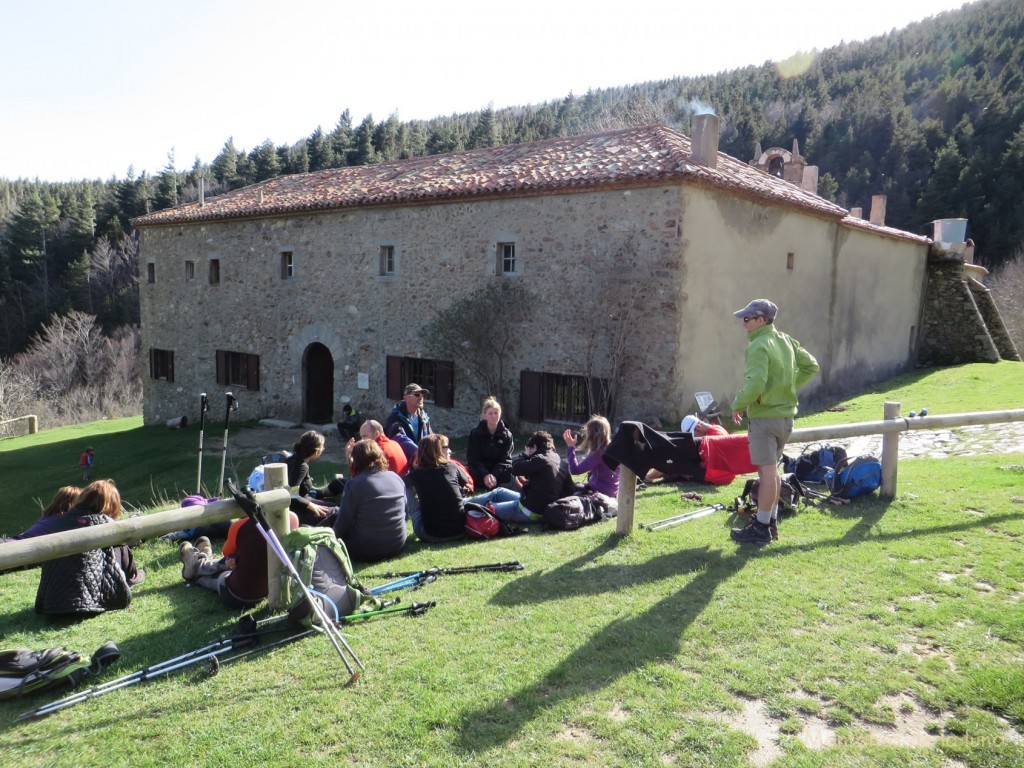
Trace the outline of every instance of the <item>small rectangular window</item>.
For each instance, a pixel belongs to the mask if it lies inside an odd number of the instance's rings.
[[[146,266],[147,283],[151,284],[155,284],[155,263],[149,261]]]
[[[286,280],[294,278],[294,261],[293,252],[289,251],[285,251],[281,253],[281,278]]]
[[[610,411],[608,380],[575,375],[522,371],[520,378],[520,416],[527,421],[539,422],[584,423],[592,413],[605,413]]]
[[[195,261],[191,260],[187,260],[185,263],[185,277],[186,281],[195,281]]]
[[[787,270],[793,270],[795,262],[795,254],[792,252],[788,252],[787,257],[786,266]]]
[[[165,350],[150,348],[150,378],[170,382],[174,382],[174,352],[170,350]]]
[[[395,249],[393,245],[383,245],[379,247],[379,274],[382,276],[392,276],[396,274]]]
[[[220,284],[220,259],[210,259],[209,264],[209,284]]]
[[[503,275],[507,275],[516,274],[516,263],[515,242],[497,243],[497,262],[498,274]]]

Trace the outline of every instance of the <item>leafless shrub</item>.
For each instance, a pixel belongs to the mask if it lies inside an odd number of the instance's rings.
[[[1000,311],[1008,332],[1019,353],[1024,354],[1024,246],[1021,246],[1010,260],[1004,262],[1002,266],[988,278],[987,282],[993,298]]]

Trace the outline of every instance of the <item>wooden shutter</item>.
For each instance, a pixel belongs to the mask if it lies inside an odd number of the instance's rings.
[[[258,391],[260,387],[259,355],[247,354],[247,389]]]
[[[397,401],[402,398],[404,386],[402,372],[402,358],[395,356],[386,356],[386,395],[388,399]]]
[[[216,360],[216,380],[218,384],[225,385],[227,384],[227,352],[218,349],[215,354]]]
[[[156,378],[155,354],[155,350],[151,348],[149,351],[149,375],[152,380]]]
[[[539,372],[527,371],[522,371],[520,378],[519,415],[522,420],[533,422],[543,422],[543,374]]]
[[[452,408],[454,404],[454,366],[452,362],[435,361],[435,391],[431,393],[433,397],[434,404],[440,407]]]

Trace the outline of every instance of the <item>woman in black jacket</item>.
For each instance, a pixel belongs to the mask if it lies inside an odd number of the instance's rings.
[[[410,493],[408,511],[413,524],[413,530],[419,539],[430,542],[442,542],[462,538],[465,534],[465,516],[463,510],[464,489],[470,479],[457,465],[451,462],[447,436],[432,433],[421,440],[413,462],[413,468],[404,478],[406,484],[415,494]]]
[[[500,404],[492,395],[483,401],[480,423],[470,432],[467,449],[467,464],[477,492],[491,490],[500,485],[508,484],[512,478],[511,468],[514,446],[513,435],[501,419],[502,410]]]

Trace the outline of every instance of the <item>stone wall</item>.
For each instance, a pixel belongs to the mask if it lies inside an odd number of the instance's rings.
[[[1021,361],[1020,355],[1007,329],[1000,312],[992,296],[990,289],[976,279],[968,277],[965,281],[972,295],[1001,358],[1007,360]]]
[[[224,392],[216,382],[216,350],[259,355],[259,390],[238,390],[239,419],[274,417],[300,421],[304,394],[304,355],[312,342],[324,344],[334,361],[333,396],[336,418],[343,402],[353,401],[367,417],[384,418],[390,406],[385,389],[387,356],[427,358],[418,330],[442,308],[494,280],[518,280],[535,296],[522,310],[522,331],[510,352],[510,380],[517,392],[520,370],[587,375],[585,352],[592,328],[611,295],[623,295],[642,282],[647,291],[634,322],[651,338],[677,339],[679,322],[675,303],[681,271],[681,213],[678,186],[345,211],[215,223],[143,228],[140,261],[154,264],[155,283],[140,286],[143,354],[153,348],[174,351],[174,382],[144,378],[144,419],[151,424],[195,411],[199,392]],[[665,382],[672,377],[673,360],[652,356],[638,343],[624,374],[618,415],[668,411]],[[453,409],[430,408],[440,430],[461,430],[476,423],[484,394],[456,369]],[[496,245],[508,242],[516,244],[516,274],[496,275]],[[397,276],[380,275],[380,246],[393,246]],[[292,253],[294,276],[281,278],[283,252]],[[209,260],[219,259],[220,283],[209,284]],[[605,349],[598,343],[592,375],[601,375]],[[506,412],[517,414],[518,401],[504,403]],[[185,279],[188,261],[193,262],[193,280]]]
[[[926,366],[951,365],[973,362],[998,362],[1000,353],[972,292],[964,278],[962,258],[933,248],[929,254],[927,283],[922,316],[922,330],[918,352],[918,364]]]

